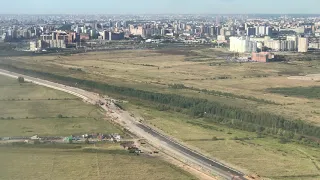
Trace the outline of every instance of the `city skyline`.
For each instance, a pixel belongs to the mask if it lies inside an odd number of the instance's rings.
[[[93,2],[87,3],[88,1],[81,0],[75,1],[66,1],[60,0],[52,1],[48,1],[44,4],[42,0],[31,0],[27,1],[21,0],[15,0],[15,6],[12,6],[12,2],[8,1],[2,2],[2,7],[7,7],[2,9],[1,14],[168,14],[166,13],[173,14],[320,14],[320,10],[316,7],[320,7],[320,1],[316,0],[293,1],[287,0],[283,0],[279,1],[275,0],[270,0],[267,2],[261,3],[260,1],[248,0],[244,1],[240,0],[205,0],[191,1],[187,2],[180,0],[173,1],[167,0],[152,2],[145,0],[137,0],[133,3],[127,0],[119,1],[106,2],[102,0],[97,0]]]

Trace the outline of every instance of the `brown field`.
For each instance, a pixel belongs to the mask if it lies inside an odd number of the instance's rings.
[[[320,72],[320,61],[295,61],[288,63],[279,62],[269,63],[229,63],[224,60],[223,56],[227,56],[228,52],[211,49],[205,49],[201,50],[163,50],[159,51],[153,50],[137,50],[98,52],[93,52],[68,56],[45,56],[23,57],[9,58],[26,64],[20,66],[28,66],[35,69],[43,70],[47,69],[54,73],[95,80],[118,85],[171,93],[181,93],[192,96],[198,96],[232,105],[239,106],[253,110],[267,111],[292,118],[305,120],[313,123],[320,124],[320,116],[317,112],[320,108],[320,101],[317,99],[310,99],[298,97],[286,97],[280,94],[270,93],[265,89],[279,87],[306,87],[319,85],[319,81],[305,81],[297,79],[287,79],[291,76],[312,74]],[[178,90],[168,88],[168,85],[177,83],[189,87],[193,87],[201,89],[214,90],[263,99],[272,101],[281,105],[271,104],[211,95],[200,94],[196,91],[183,89]],[[225,76],[229,79],[219,79]],[[82,71],[74,70],[78,68]]]

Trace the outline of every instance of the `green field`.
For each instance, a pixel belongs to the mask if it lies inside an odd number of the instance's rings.
[[[303,97],[313,99],[320,99],[320,86],[315,86],[311,87],[301,87],[283,88],[273,88],[268,90],[273,93],[277,93],[282,94],[288,96],[292,96]]]
[[[81,147],[82,146],[69,144],[52,145],[48,144],[33,145],[21,144],[0,144],[0,179],[9,180],[22,180],[26,179],[39,180],[49,179],[66,180],[93,179],[91,180],[112,179],[146,179],[179,179],[183,180],[188,179],[194,179],[193,176],[179,168],[164,161],[158,157],[129,155],[128,151],[122,149],[119,144],[104,144]],[[97,107],[83,102],[75,97],[65,93],[29,83],[25,83],[19,84],[16,79],[0,76],[0,137],[21,136],[32,136],[36,134],[40,136],[67,136],[73,134],[96,133],[117,133],[126,136],[119,127],[111,123],[109,119],[103,115],[101,110]],[[99,151],[92,149],[98,147]]]
[[[128,179],[137,180],[135,179],[147,180],[151,179],[158,180],[166,179],[171,180],[192,180],[191,175],[165,162],[161,161],[157,158],[146,155],[137,156],[128,154],[128,152],[120,148],[120,144],[107,144],[100,147],[99,151],[92,149],[76,148],[77,145],[60,145],[56,147],[45,147],[45,145],[17,146],[7,147],[9,146],[0,145],[0,179],[7,180],[26,180],[24,179],[41,180],[49,179],[56,180],[78,180],[82,179],[99,180],[106,179],[119,180]],[[85,148],[94,148],[93,146]]]
[[[110,123],[109,119],[104,116],[99,108],[85,103],[73,96],[66,93],[39,86],[29,83],[25,83],[19,84],[17,80],[9,78],[0,75],[0,120],[1,124],[0,129],[0,136],[31,136],[36,134],[44,136],[64,135],[87,133],[122,133],[118,127]],[[63,118],[57,117],[61,114]]]

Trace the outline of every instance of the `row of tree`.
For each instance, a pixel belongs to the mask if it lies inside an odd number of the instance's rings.
[[[320,138],[320,127],[310,124],[300,120],[290,120],[284,117],[265,112],[251,111],[246,110],[236,107],[229,106],[216,102],[209,101],[205,99],[191,97],[187,97],[175,94],[168,94],[146,91],[132,88],[116,86],[104,83],[70,77],[44,72],[20,68],[10,64],[0,64],[1,68],[28,75],[58,80],[67,83],[77,84],[83,87],[95,89],[108,93],[118,94],[122,96],[137,98],[160,105],[163,110],[177,110],[185,112],[194,117],[203,117],[211,119],[216,122],[224,124],[234,128],[250,131],[257,131],[258,128],[263,131],[272,133],[280,131],[291,132],[298,134]]]
[[[257,98],[250,96],[239,95],[231,93],[218,91],[213,90],[201,89],[192,87],[188,87],[183,84],[173,84],[168,86],[173,89],[186,89],[203,92],[204,93],[209,95],[222,96],[228,97],[231,98],[246,99],[252,101],[258,102],[261,103],[277,105],[282,105],[273,101],[262,99]]]

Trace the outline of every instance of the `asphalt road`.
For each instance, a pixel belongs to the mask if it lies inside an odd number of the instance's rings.
[[[113,111],[112,116],[120,120],[118,123],[128,129],[133,133],[145,139],[150,143],[156,147],[160,147],[161,149],[166,150],[167,154],[170,154],[183,162],[191,162],[198,165],[203,168],[212,172],[226,179],[238,179],[245,180],[244,174],[215,160],[213,160],[199,153],[194,151],[187,147],[158,132],[150,127],[139,122],[133,117],[131,117],[129,113],[124,111],[120,112],[118,108],[113,104],[109,106],[100,106],[108,112]],[[0,74],[11,77],[16,78],[20,76],[24,76],[25,80],[33,83],[69,93],[81,98],[86,102],[93,104],[95,104],[100,101],[105,102],[107,101],[104,98],[95,93],[86,91],[78,88],[67,86],[60,84],[41,79],[23,75],[15,73],[0,69]]]
[[[246,179],[243,173],[225,165],[217,161],[211,159],[202,155],[183,145],[160,133],[150,127],[143,124],[137,124],[140,128],[149,133],[160,140],[165,142],[170,146],[190,157],[194,159],[202,162],[202,165],[208,167],[206,168],[214,169],[215,172],[218,172],[218,174],[228,179],[234,178],[235,179]]]

